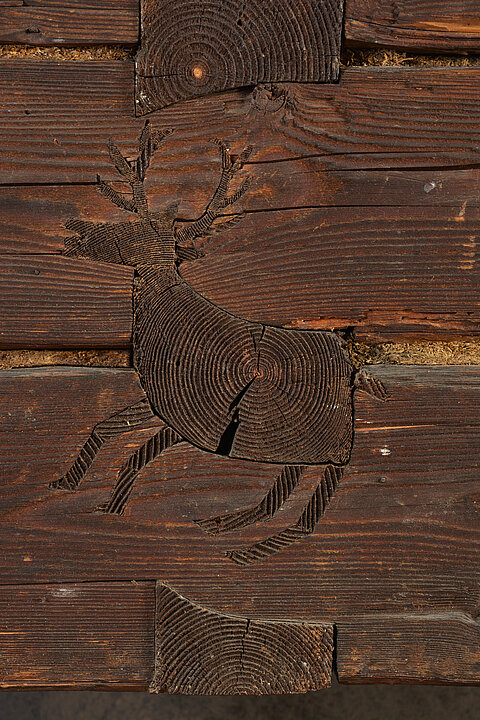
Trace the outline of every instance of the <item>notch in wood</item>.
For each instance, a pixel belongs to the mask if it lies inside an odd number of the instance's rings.
[[[262,0],[211,0],[207,2],[193,3],[183,0],[141,0],[141,46],[136,58],[136,114],[142,115],[180,101],[229,89],[255,85],[260,83],[295,82],[330,82],[338,79],[343,9],[343,0],[277,0],[273,3]]]
[[[166,584],[158,582],[156,590],[156,625],[155,632],[156,652],[154,677],[150,687],[151,693],[163,692],[194,695],[259,695],[301,693],[331,686],[334,642],[333,624],[249,620],[244,617],[227,615],[204,608],[183,597]]]

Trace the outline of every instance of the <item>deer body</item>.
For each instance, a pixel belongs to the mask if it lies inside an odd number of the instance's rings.
[[[249,178],[233,193],[229,185],[252,152],[248,147],[234,159],[223,142],[215,141],[221,151],[222,171],[219,185],[201,217],[181,228],[176,227],[177,202],[155,212],[149,210],[143,182],[152,155],[171,131],[151,131],[147,122],[140,137],[138,157],[132,161],[124,157],[114,143],[109,144],[110,157],[119,173],[132,189],[132,199],[127,198],[99,179],[99,191],[118,206],[136,215],[133,221],[95,224],[74,218],[66,226],[77,234],[65,240],[65,254],[135,267],[133,340],[135,365],[146,398],[95,425],[72,467],[50,487],[76,491],[101,446],[113,436],[126,432],[153,418],[159,422],[159,432],[132,454],[119,473],[110,499],[98,508],[99,512],[122,515],[141,469],[168,448],[184,441],[209,452],[250,461],[279,463],[283,466],[270,490],[257,505],[194,522],[213,536],[273,517],[299,483],[307,465],[321,465],[321,479],[297,522],[283,531],[245,549],[226,553],[236,564],[245,565],[273,554],[311,533],[334,496],[351,452],[353,440],[353,396],[357,386],[382,400],[387,398],[382,383],[355,372],[338,335],[327,331],[301,331],[257,323],[239,318],[205,299],[183,280],[177,268],[182,260],[200,257],[194,241],[240,221],[243,215],[222,216],[222,210],[235,203],[247,191]]]
[[[167,270],[146,266],[141,268],[134,295],[134,364],[154,412],[186,440],[203,449],[237,458],[259,461],[299,464],[347,463],[352,442],[352,368],[336,335],[328,332],[302,331],[266,326],[236,317],[208,301],[183,281],[174,267]]]

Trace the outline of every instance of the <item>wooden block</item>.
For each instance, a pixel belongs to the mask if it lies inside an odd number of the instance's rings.
[[[464,613],[453,612],[437,615],[407,614],[377,615],[357,618],[347,621],[341,621],[337,627],[337,669],[339,681],[349,683],[367,682],[451,684],[480,684],[480,628],[478,619]]]
[[[473,367],[434,368],[377,366],[370,371],[383,382],[391,397],[386,403],[356,392],[354,452],[336,494],[312,534],[259,562],[241,566],[233,563],[224,552],[238,550],[277,534],[295,523],[323,474],[318,466],[311,466],[282,509],[269,519],[216,535],[208,534],[195,520],[255,506],[269,491],[281,468],[274,464],[237,460],[198,450],[184,443],[172,447],[144,469],[122,516],[92,512],[109,498],[117,473],[129,456],[157,430],[154,422],[107,441],[98,453],[83,484],[73,493],[49,488],[49,483],[66,473],[95,424],[144,397],[133,370],[58,368],[3,371],[0,376],[2,471],[0,498],[2,510],[0,569],[4,583],[68,582],[157,578],[168,583],[189,600],[218,611],[259,620],[288,620],[327,623],[364,614],[412,613],[476,612],[480,579],[478,544],[478,493],[480,369]]]
[[[428,0],[424,2],[412,2],[408,0],[346,0],[345,11],[345,36],[348,44],[379,45],[409,49],[416,51],[465,52],[478,52],[480,48],[480,14],[477,0]]]
[[[176,102],[237,87],[248,87],[259,83],[335,81],[338,77],[340,42],[343,12],[343,0],[279,0],[274,4],[257,0],[246,3],[241,0],[211,0],[208,5],[188,3],[181,0],[142,0],[141,7],[142,28],[140,49],[136,58],[136,109],[138,114],[145,114]]]
[[[120,582],[72,583],[53,582],[48,584],[0,586],[0,688],[5,689],[40,687],[44,688],[107,689],[144,689],[153,672],[154,583],[143,582],[139,583]]]
[[[234,91],[170,107],[151,115],[152,127],[176,129],[162,153],[161,163],[152,166],[149,182],[159,182],[158,177],[172,177],[181,189],[193,181],[194,201],[198,201],[206,161],[210,166],[212,187],[218,172],[218,152],[210,140],[215,136],[229,142],[233,151],[254,145],[253,162],[288,160],[316,155],[327,170],[385,170],[389,172],[426,168],[436,172],[460,167],[476,169],[480,139],[480,70],[475,68],[351,68],[343,71],[338,84],[284,84],[269,92],[264,86],[252,91]],[[125,62],[4,61],[0,63],[0,130],[5,141],[0,167],[4,184],[24,184],[93,183],[98,172],[107,179],[115,178],[106,147],[111,136],[127,153],[134,154],[143,120],[132,120],[132,65]],[[385,113],[381,100],[388,104],[389,112]],[[469,117],[467,133],[463,118]],[[288,198],[283,207],[291,207]]]
[[[266,695],[298,693],[322,689],[331,685],[334,642],[334,626],[315,623],[270,622],[250,620],[244,617],[230,616],[204,608],[188,600],[163,583],[157,583],[156,598],[156,659],[155,674],[150,688],[152,692],[165,692],[190,695]]]
[[[19,43],[38,46],[93,46],[101,44],[135,46],[138,41],[139,10],[136,0],[67,0],[29,0],[28,3],[3,3],[0,9],[0,43]]]
[[[78,260],[51,255],[18,255],[0,255],[0,296],[2,300],[2,311],[0,315],[0,347],[4,349],[53,348],[122,348],[130,346],[132,329],[132,294],[133,272],[130,268]]]

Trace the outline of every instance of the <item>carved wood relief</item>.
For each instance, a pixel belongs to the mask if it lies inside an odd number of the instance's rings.
[[[137,158],[128,160],[113,141],[109,144],[110,159],[121,177],[131,187],[131,199],[120,194],[108,183],[99,180],[98,191],[116,205],[138,217],[134,220],[109,224],[72,220],[66,225],[77,234],[65,240],[65,255],[130,265],[135,268],[133,345],[135,366],[147,398],[98,423],[65,476],[51,483],[53,489],[77,490],[100,447],[111,438],[156,418],[161,424],[157,433],[133,453],[120,470],[110,499],[96,508],[101,512],[122,515],[141,469],[172,445],[185,441],[203,450],[237,459],[281,463],[283,467],[259,505],[197,520],[199,527],[216,536],[272,517],[298,485],[306,465],[319,465],[320,481],[296,523],[277,534],[241,550],[225,553],[234,564],[245,565],[264,559],[312,533],[336,491],[351,454],[353,439],[353,400],[356,387],[384,401],[388,395],[381,382],[356,372],[344,349],[340,334],[332,332],[295,330],[249,322],[221,309],[193,290],[182,278],[178,267],[184,259],[200,256],[200,239],[242,220],[242,215],[222,217],[222,211],[231,206],[249,189],[249,177],[234,190],[235,177],[253,151],[248,146],[235,157],[224,142],[216,140],[220,152],[221,172],[217,189],[199,219],[182,225],[176,221],[177,202],[160,211],[149,208],[144,182],[152,157],[172,131],[151,129],[148,120],[140,136]]]

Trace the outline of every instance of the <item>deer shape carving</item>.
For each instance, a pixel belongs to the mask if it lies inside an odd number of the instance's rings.
[[[69,471],[49,487],[76,492],[101,446],[113,437],[128,432],[155,418],[159,424],[158,432],[132,454],[119,471],[111,496],[97,511],[122,515],[141,470],[168,448],[184,441],[211,453],[252,461],[277,463],[282,466],[268,493],[255,505],[195,521],[207,533],[217,535],[271,518],[296,488],[308,465],[318,465],[322,476],[297,522],[279,533],[243,549],[226,552],[231,561],[243,566],[264,558],[311,534],[335,494],[352,449],[354,391],[359,388],[384,401],[388,396],[381,382],[355,370],[345,351],[341,337],[336,332],[295,330],[247,321],[232,315],[200,295],[182,279],[178,267],[182,261],[200,256],[194,242],[240,221],[244,215],[222,216],[222,211],[237,202],[249,188],[249,177],[233,192],[231,183],[252,154],[250,146],[234,157],[223,142],[215,140],[221,155],[221,172],[219,184],[201,217],[189,223],[176,222],[177,202],[155,212],[149,208],[144,183],[152,156],[173,130],[153,130],[147,122],[140,136],[138,157],[129,161],[111,140],[107,149],[118,174],[132,187],[129,199],[98,178],[98,191],[117,206],[136,215],[135,220],[113,223],[93,223],[78,219],[69,220],[66,227],[76,234],[65,240],[65,255],[134,266],[134,364],[146,398],[96,424]]]

